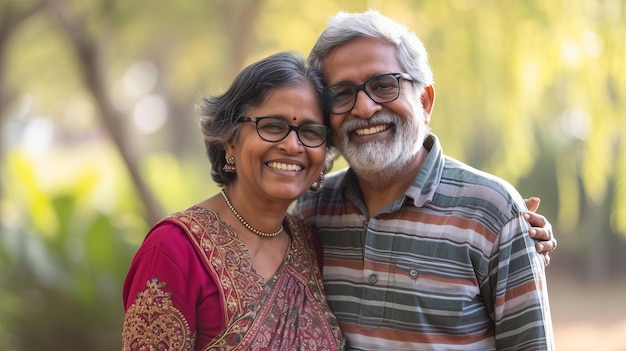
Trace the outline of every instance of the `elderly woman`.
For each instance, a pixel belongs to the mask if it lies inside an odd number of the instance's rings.
[[[153,227],[133,259],[124,287],[125,319],[123,329],[123,350],[206,350],[210,349],[337,350],[345,349],[345,341],[334,316],[327,305],[311,232],[304,222],[286,214],[290,204],[310,188],[319,188],[333,157],[327,154],[329,131],[321,105],[321,80],[307,68],[302,57],[293,53],[279,53],[254,63],[242,71],[223,95],[206,98],[201,108],[201,126],[208,156],[212,165],[212,179],[224,188],[221,192],[188,209],[165,218]]]

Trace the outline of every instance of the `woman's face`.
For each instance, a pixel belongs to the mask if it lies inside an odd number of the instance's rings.
[[[283,201],[290,203],[304,193],[319,176],[325,161],[326,143],[316,148],[308,147],[301,144],[295,131],[291,130],[285,138],[277,142],[269,142],[262,139],[257,132],[255,122],[241,122],[240,130],[232,145],[226,150],[228,155],[232,154],[236,157],[237,178],[229,185],[245,193],[247,198],[251,200],[255,197],[262,201]],[[283,120],[293,126],[300,126],[307,123],[323,124],[323,114],[313,89],[310,85],[300,84],[277,89],[271,93],[263,104],[249,111],[245,116],[250,118],[272,116]]]

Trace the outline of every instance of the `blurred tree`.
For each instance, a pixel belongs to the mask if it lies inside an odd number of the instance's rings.
[[[110,12],[114,7],[115,1],[98,3],[93,7],[94,13],[84,17],[73,14],[63,0],[44,0],[58,21],[62,30],[69,41],[75,55],[77,67],[86,87],[90,92],[95,102],[104,125],[109,133],[123,160],[135,185],[138,194],[146,208],[148,220],[153,224],[165,214],[152,192],[141,175],[139,168],[139,157],[129,143],[123,124],[119,121],[123,120],[123,113],[117,109],[114,105],[111,91],[107,85],[103,72],[107,66],[103,56],[100,51],[99,35],[106,32],[106,25],[109,21]],[[90,28],[84,20],[96,17],[96,29]]]
[[[6,61],[9,41],[22,23],[38,12],[43,8],[43,2],[39,1],[34,3],[12,2],[4,2],[0,3],[0,126],[2,125],[6,115],[5,112],[10,100],[15,99],[15,92],[9,90],[7,85],[3,81],[2,77],[6,77],[6,70],[7,66]],[[4,154],[3,148],[4,144],[2,134],[0,134],[0,165]],[[0,186],[0,199],[2,196],[2,189]]]

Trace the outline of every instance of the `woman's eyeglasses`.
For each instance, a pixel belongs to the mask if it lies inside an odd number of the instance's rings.
[[[301,144],[310,148],[315,148],[320,146],[325,143],[329,134],[329,129],[324,125],[311,122],[306,122],[298,126],[289,125],[284,119],[277,117],[269,116],[267,117],[243,117],[239,118],[238,122],[254,122],[256,125],[256,130],[260,138],[269,142],[278,142],[284,139],[293,130],[296,134]]]

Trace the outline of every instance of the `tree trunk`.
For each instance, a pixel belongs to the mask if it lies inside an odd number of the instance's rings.
[[[93,96],[101,115],[102,120],[121,156],[142,201],[145,206],[148,223],[154,223],[162,217],[164,212],[150,189],[141,176],[138,165],[139,158],[130,147],[121,122],[123,115],[114,106],[103,76],[103,67],[100,60],[99,48],[95,39],[87,37],[87,31],[77,18],[70,15],[61,0],[45,0],[62,27],[74,50],[85,84]]]

